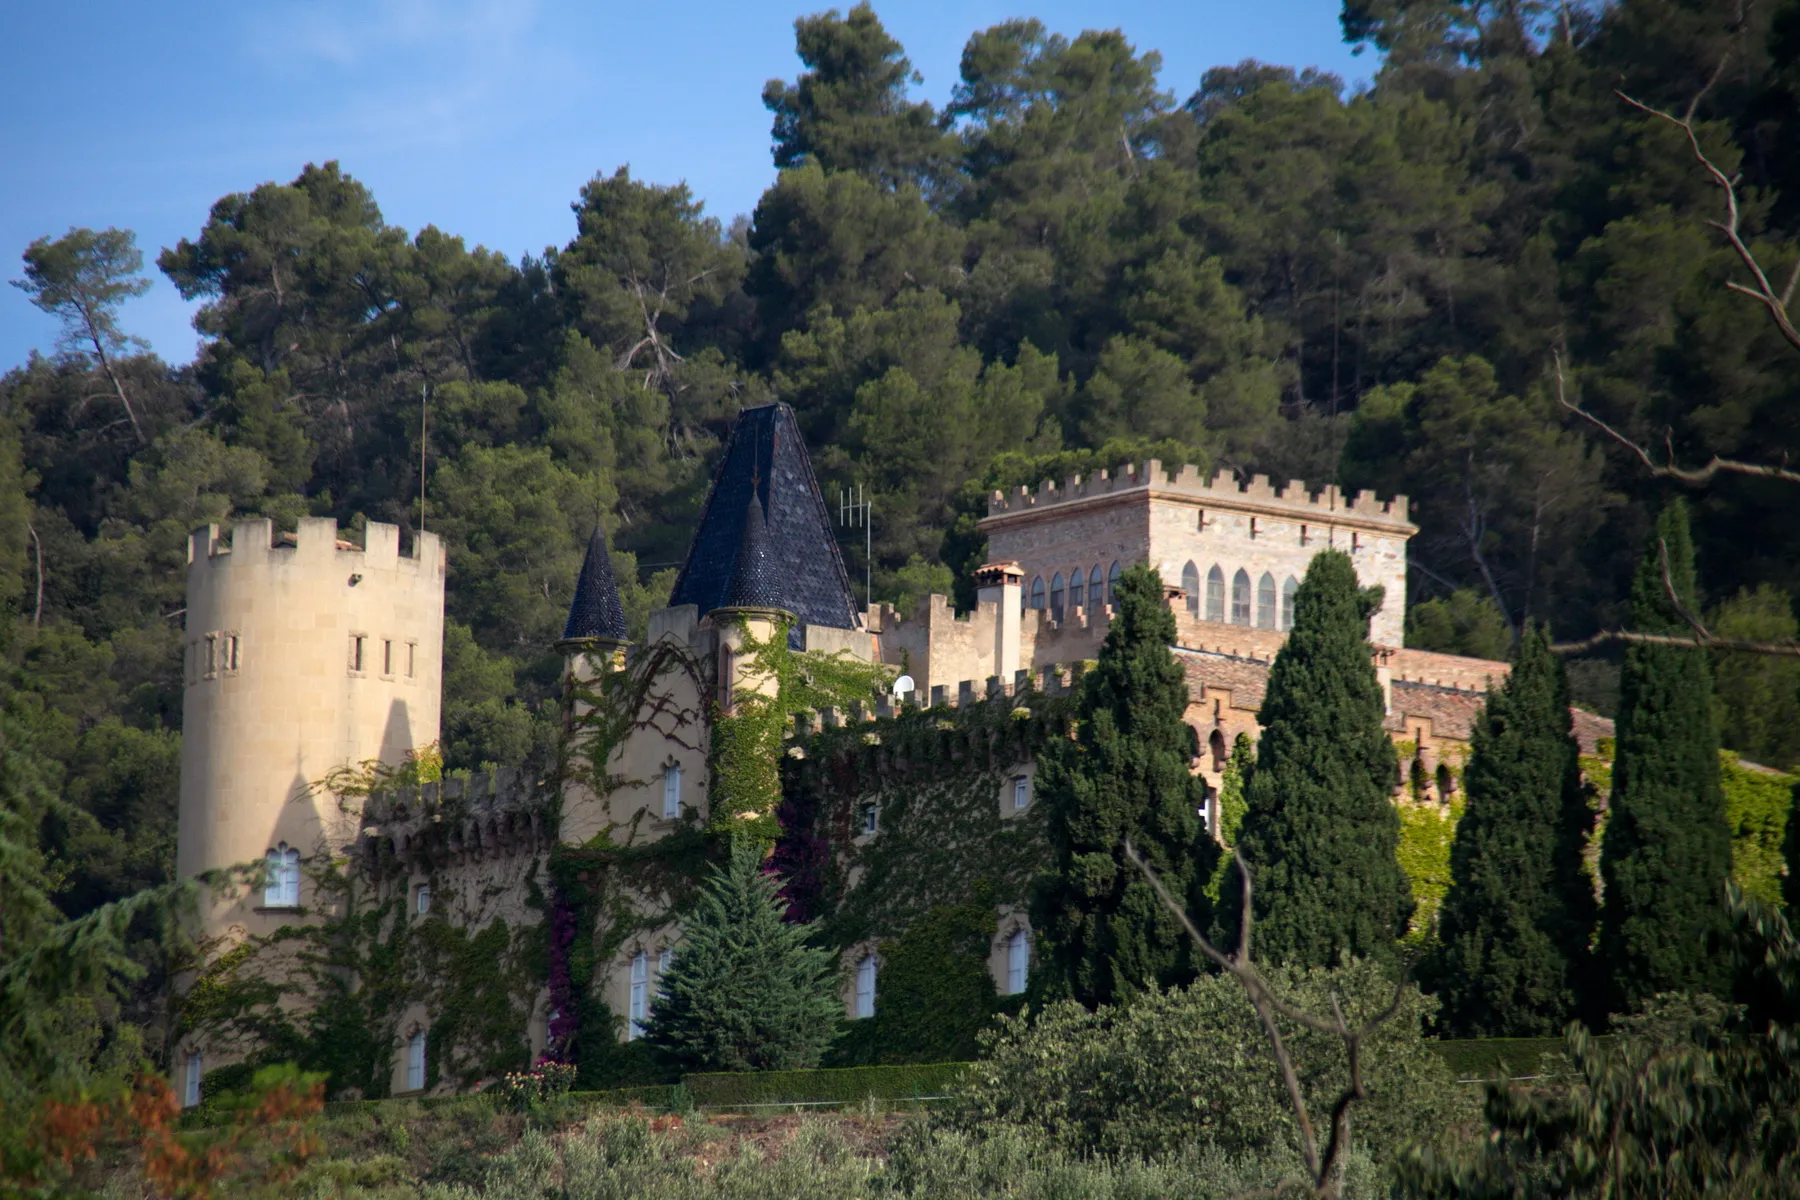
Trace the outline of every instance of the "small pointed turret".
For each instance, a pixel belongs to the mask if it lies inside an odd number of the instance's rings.
[[[783,569],[768,533],[762,505],[753,486],[747,506],[732,575],[725,591],[722,608],[790,611],[783,584]]]
[[[597,526],[591,537],[576,586],[563,636],[564,641],[595,639],[622,642],[628,641],[627,629],[614,573],[603,531]]]

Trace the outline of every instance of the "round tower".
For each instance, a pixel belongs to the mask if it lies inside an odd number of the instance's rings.
[[[360,546],[340,536],[334,519],[301,519],[297,534],[276,536],[270,520],[239,521],[226,541],[215,524],[191,534],[187,586],[184,710],[177,869],[182,876],[243,863],[268,862],[268,882],[245,895],[202,906],[200,936],[265,932],[293,919],[289,910],[313,905],[300,865],[319,852],[334,852],[355,833],[357,819],[316,786],[332,770],[372,761],[394,766],[439,739],[445,562],[438,537],[419,533],[410,554],[401,555],[398,528],[368,523]]]

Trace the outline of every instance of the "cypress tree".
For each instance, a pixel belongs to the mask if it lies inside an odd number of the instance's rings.
[[[1710,670],[1706,653],[1697,647],[1633,644],[1627,651],[1621,677],[1612,792],[1601,855],[1603,890],[1599,945],[1614,1011],[1627,1011],[1659,991],[1721,991],[1730,984],[1726,960],[1716,944],[1726,925],[1722,888],[1731,866],[1731,837],[1720,788],[1717,731],[1713,720]],[[1670,600],[1664,571],[1683,607],[1696,612],[1693,550],[1685,505],[1678,500],[1662,511],[1633,581],[1630,627],[1640,632],[1682,634],[1690,628]]]
[[[1574,1016],[1597,907],[1591,879],[1583,872],[1582,853],[1593,819],[1583,790],[1563,665],[1549,649],[1548,632],[1534,625],[1523,632],[1506,685],[1490,693],[1472,736],[1472,753],[1464,773],[1466,806],[1451,848],[1451,884],[1439,917],[1439,949],[1426,966],[1426,976],[1443,1004],[1443,1023],[1456,1036],[1502,1037],[1551,1035]]]
[[[1328,550],[1315,556],[1296,595],[1294,625],[1273,665],[1259,716],[1262,732],[1246,789],[1246,810],[1236,841],[1253,877],[1253,953],[1260,959],[1300,966],[1334,966],[1353,956],[1392,961],[1412,908],[1410,888],[1396,858],[1400,822],[1391,796],[1397,778],[1395,751],[1383,727],[1385,707],[1366,638],[1369,618],[1381,599],[1378,589],[1360,592],[1349,556]],[[1227,945],[1236,943],[1241,910],[1241,882],[1234,864],[1220,897],[1220,932]]]
[[[1183,720],[1189,696],[1184,671],[1168,649],[1176,634],[1157,571],[1140,565],[1124,573],[1116,587],[1115,612],[1095,669],[1083,679],[1075,738],[1054,740],[1039,760],[1038,783],[1055,858],[1055,873],[1042,880],[1033,900],[1032,917],[1042,956],[1033,987],[1072,996],[1091,1006],[1119,1001],[1151,985],[1171,986],[1191,981],[1195,973],[1192,947],[1176,919],[1162,907],[1140,872],[1122,854],[1127,837],[1174,895],[1185,897],[1200,927],[1205,929],[1205,885],[1219,849],[1197,819],[1207,785],[1189,770],[1193,734]]]
[[[688,921],[645,1025],[645,1037],[665,1058],[685,1071],[785,1070],[815,1067],[842,1014],[830,952],[807,945],[814,925],[786,922],[776,880],[763,870],[762,857],[751,838],[736,838],[727,865],[715,869]]]

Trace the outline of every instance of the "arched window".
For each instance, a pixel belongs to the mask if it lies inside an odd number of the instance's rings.
[[[299,903],[300,882],[299,853],[284,842],[267,854],[264,907],[297,907]]]
[[[1184,567],[1182,573],[1182,588],[1186,595],[1186,605],[1190,613],[1197,616],[1200,611],[1200,576],[1196,565],[1190,560]]]
[[[875,1013],[875,997],[877,964],[874,954],[866,954],[857,962],[855,979],[854,1016],[859,1019],[873,1017]]]
[[[423,1090],[426,1085],[426,1034],[422,1029],[412,1032],[408,1040],[406,1064],[406,1090],[411,1091]]]
[[[1005,994],[1012,995],[1020,994],[1026,990],[1030,958],[1030,941],[1025,929],[1017,929],[1007,939],[1007,969]]]
[[[1273,574],[1265,572],[1258,581],[1257,596],[1256,625],[1260,628],[1274,629],[1277,624],[1277,607],[1276,586]]]
[[[1251,624],[1251,585],[1249,576],[1246,570],[1240,568],[1233,577],[1231,592],[1231,623],[1245,625]]]
[[[1225,622],[1225,588],[1224,575],[1221,567],[1215,563],[1210,569],[1207,577],[1205,619],[1214,622]]]
[[[1106,598],[1109,603],[1116,603],[1116,590],[1117,584],[1122,574],[1122,569],[1120,564],[1116,559],[1111,565],[1108,571]]]
[[[1045,588],[1042,576],[1034,577],[1030,591],[1029,608],[1041,610],[1045,608]]]
[[[1088,582],[1088,604],[1092,607],[1098,607],[1104,602],[1102,569],[1098,564],[1094,564],[1090,570]]]
[[[1436,773],[1437,788],[1440,801],[1447,801],[1456,789],[1454,774],[1447,763],[1440,763],[1437,768]]]
[[[634,954],[630,964],[630,977],[628,999],[628,1040],[634,1040],[642,1036],[648,1015],[649,981],[649,958],[646,951],[640,950]]]
[[[1209,747],[1213,761],[1213,772],[1223,772],[1227,764],[1228,754],[1227,743],[1222,730],[1215,728],[1209,738]]]
[[[1050,588],[1050,608],[1053,614],[1060,618],[1064,604],[1064,576],[1058,571],[1053,577]]]
[[[1280,629],[1289,630],[1293,629],[1295,598],[1299,587],[1295,577],[1289,576],[1285,580],[1282,586],[1281,617]]]
[[[1085,607],[1085,581],[1083,569],[1075,567],[1070,574],[1069,583],[1069,604],[1073,607]]]

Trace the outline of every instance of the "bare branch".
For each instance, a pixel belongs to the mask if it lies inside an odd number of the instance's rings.
[[[1764,642],[1712,636],[1643,633],[1629,630],[1604,630],[1580,641],[1553,643],[1550,648],[1553,653],[1564,655],[1579,655],[1608,644],[1617,643],[1632,645],[1661,645],[1777,656],[1800,656],[1800,642]]]
[[[1715,186],[1721,189],[1726,199],[1726,220],[1707,222],[1722,233],[1754,280],[1754,287],[1732,282],[1727,287],[1755,299],[1766,308],[1781,334],[1796,350],[1800,350],[1800,329],[1796,329],[1786,307],[1793,290],[1792,280],[1780,293],[1775,290],[1754,253],[1741,237],[1740,210],[1735,178],[1727,175],[1706,154],[1701,146],[1694,127],[1695,114],[1699,103],[1721,76],[1728,59],[1722,59],[1708,83],[1692,100],[1683,115],[1679,117],[1641,102],[1623,91],[1615,91],[1621,100],[1641,112],[1664,121],[1683,132],[1694,158]]]
[[[1652,475],[1676,480],[1693,485],[1707,484],[1716,474],[1725,473],[1765,477],[1800,484],[1800,472],[1788,467],[1786,455],[1776,464],[1744,462],[1715,455],[1705,464],[1696,468],[1685,468],[1675,464],[1672,452],[1667,454],[1667,461],[1659,462],[1648,450],[1602,419],[1568,398],[1560,354],[1553,352],[1553,359],[1558,401],[1563,408],[1593,425],[1617,444],[1631,452]]]

